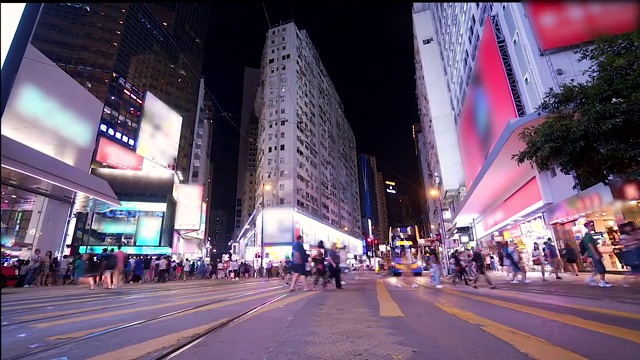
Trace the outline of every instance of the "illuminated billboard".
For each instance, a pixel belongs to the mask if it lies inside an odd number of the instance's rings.
[[[1,64],[4,68],[4,63],[14,38],[16,32],[25,9],[26,3],[2,3],[0,12],[1,18],[0,26],[1,25]]]
[[[640,6],[638,2],[628,1],[601,1],[583,2],[573,1],[543,2],[531,1],[526,4],[529,19],[535,32],[539,47],[543,50],[548,50],[581,44],[593,40],[598,36],[607,35],[617,35],[637,30],[640,16]]]
[[[182,121],[182,117],[168,106],[151,93],[147,92],[145,98],[142,117],[137,144],[136,153],[143,157],[157,163],[166,168],[175,169],[175,164],[179,146]]]
[[[143,162],[144,158],[137,154],[133,151],[122,146],[104,137],[100,136],[99,138],[98,147],[96,154],[96,161],[118,169],[141,171],[143,167]]]
[[[176,198],[177,205],[174,229],[179,230],[199,230],[201,225],[202,215],[203,185],[185,184],[176,184],[174,187],[174,195]]]
[[[462,110],[458,131],[458,135],[465,178],[466,188],[470,189],[485,161],[487,156],[507,124],[518,116],[504,66],[501,57],[493,27],[491,25],[491,21],[487,18],[478,50],[477,60],[472,78],[468,88]]]
[[[103,104],[76,81],[32,45],[28,45],[2,118],[1,134],[40,152],[81,169],[89,169],[95,148],[95,139],[102,110]]]

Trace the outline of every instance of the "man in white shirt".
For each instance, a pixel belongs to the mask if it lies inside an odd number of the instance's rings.
[[[158,275],[158,282],[166,282],[167,278],[167,274],[168,266],[169,262],[164,255],[159,262]]]

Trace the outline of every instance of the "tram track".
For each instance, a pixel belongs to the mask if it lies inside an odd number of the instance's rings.
[[[264,292],[282,288],[282,286],[268,287],[270,288],[259,289],[219,299],[173,311],[143,319],[120,325],[115,325],[111,327],[90,333],[79,337],[61,341],[40,347],[18,354],[4,358],[2,360],[13,360],[30,359],[64,347],[69,345],[73,345],[91,339],[118,331],[142,325],[199,309],[252,295],[259,294]],[[236,321],[250,313],[253,313],[261,308],[281,299],[287,295],[287,293],[279,295],[256,307],[244,312],[240,315],[230,319]],[[232,324],[228,321],[226,321],[218,326],[224,325],[224,328]],[[208,333],[215,332],[213,330]],[[190,341],[195,343],[195,340]],[[44,319],[37,319],[39,321]]]
[[[170,294],[194,290],[208,290],[220,288],[226,288],[232,286],[243,286],[259,284],[263,282],[248,282],[244,283],[233,283],[216,285],[203,287],[201,286],[191,286],[178,288],[160,289],[152,289],[151,291],[139,290],[137,289],[132,292],[128,292],[124,294],[112,293],[115,296],[104,297],[96,296],[96,294],[91,293],[92,298],[82,299],[77,299],[58,305],[48,305],[52,302],[69,300],[64,296],[29,302],[25,305],[20,306],[16,304],[2,304],[2,317],[8,317],[23,313],[32,312],[44,309],[49,310],[54,308],[68,305],[72,303],[82,303],[84,304],[108,300],[131,299],[166,293]],[[77,295],[78,293],[68,294],[67,297]],[[6,310],[19,309],[19,310],[8,312]],[[112,289],[105,289],[105,291],[113,291]],[[97,293],[100,294],[108,294],[107,292]],[[117,288],[115,291],[119,291]]]

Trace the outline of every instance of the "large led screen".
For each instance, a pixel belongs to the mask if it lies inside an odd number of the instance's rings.
[[[477,61],[471,81],[467,90],[458,130],[458,134],[466,185],[469,190],[485,161],[488,154],[505,127],[512,119],[517,118],[517,112],[502,60],[493,27],[487,18],[478,50]]]
[[[161,232],[162,234],[162,228],[163,218],[156,216],[140,216],[137,220],[137,226],[135,234],[135,246],[158,246],[160,242]]]
[[[98,147],[96,154],[96,161],[118,169],[133,170],[139,171],[142,170],[144,158],[134,152],[134,151],[104,137],[100,136],[99,138]]]
[[[273,207],[271,208],[265,208],[262,213],[261,223],[262,227],[262,233],[264,237],[264,244],[290,244],[294,241],[293,234],[293,209],[289,208],[281,208]]]
[[[147,92],[145,98],[141,124],[137,141],[137,147],[136,152],[141,156],[157,163],[166,168],[175,169],[176,158],[177,156],[182,122],[182,118],[179,114],[164,103],[151,93]]]
[[[16,32],[25,9],[26,3],[2,3],[0,13],[1,19],[0,23],[1,29],[0,35],[1,35],[1,65],[3,68],[5,60],[13,41]]]
[[[203,186],[199,185],[185,184],[176,184],[174,187],[174,195],[176,198],[177,205],[174,229],[179,230],[196,230],[200,229],[202,214]]]
[[[638,30],[638,20],[640,16],[640,6],[638,2],[628,1],[602,1],[582,2],[574,1],[544,2],[532,1],[527,3],[528,16],[537,38],[539,47],[543,50],[547,50],[576,45],[590,41],[601,35],[616,35]]]
[[[28,45],[2,118],[1,133],[8,137],[54,158],[81,169],[89,170],[95,147],[95,140],[103,105],[98,99],[32,45]]]

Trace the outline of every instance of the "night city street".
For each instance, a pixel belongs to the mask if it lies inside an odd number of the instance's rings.
[[[332,359],[328,351],[344,358],[373,359],[631,359],[640,349],[640,290],[618,286],[607,289],[589,287],[579,280],[555,281],[544,285],[537,279],[531,284],[509,284],[499,275],[493,276],[499,289],[491,290],[481,283],[478,290],[463,286],[436,289],[426,285],[427,277],[383,277],[369,272],[346,277],[345,290],[338,292],[331,285],[326,291],[296,292],[288,294],[281,280],[232,282],[227,281],[203,280],[180,283],[128,285],[121,289],[92,291],[74,286],[30,289],[4,289],[2,299],[2,359],[19,359],[177,359]],[[176,348],[214,327],[219,328],[178,352]],[[258,309],[227,325],[227,321],[254,308]]]

